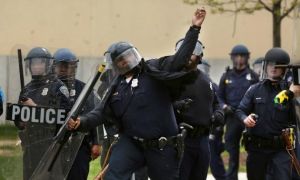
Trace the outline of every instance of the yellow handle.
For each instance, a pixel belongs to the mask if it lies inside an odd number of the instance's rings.
[[[102,65],[99,65],[98,70],[98,72],[102,73],[102,71],[103,73],[105,69],[105,65],[104,64],[100,64]]]

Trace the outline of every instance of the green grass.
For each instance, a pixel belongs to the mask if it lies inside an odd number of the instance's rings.
[[[14,144],[10,144],[12,145],[3,145],[5,146],[0,145],[0,151],[5,150],[5,152],[4,153],[0,153],[0,180],[18,180],[22,179],[22,154],[21,147]]]
[[[17,133],[17,128],[15,126],[7,124],[3,125],[0,125],[0,141],[3,140],[13,140],[17,139],[18,131]]]

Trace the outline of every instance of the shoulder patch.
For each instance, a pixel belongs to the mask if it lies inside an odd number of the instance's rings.
[[[252,80],[251,74],[249,72],[246,76],[246,79],[250,81],[251,80]]]
[[[61,93],[65,95],[65,96],[69,98],[70,94],[69,96],[69,92],[66,86],[61,86],[59,89]]]

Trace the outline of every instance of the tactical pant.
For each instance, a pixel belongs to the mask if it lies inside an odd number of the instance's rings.
[[[178,179],[178,170],[179,172],[178,164],[178,160],[176,157],[177,153],[175,147],[167,146],[162,149],[154,148],[145,149],[138,144],[132,139],[121,134],[120,138],[114,147],[113,146],[111,157],[109,161],[109,165],[104,177],[105,180],[127,180],[131,178],[133,172],[137,170],[142,167],[147,166],[148,172],[149,177],[153,180],[173,180]]]
[[[209,166],[210,156],[209,144],[208,139],[208,135],[196,138],[199,143],[197,146],[189,146],[189,144],[185,143],[185,148],[183,158],[180,167],[180,180],[206,180],[207,175]]]
[[[210,156],[211,154],[210,166],[211,172],[215,179],[218,180],[224,180],[225,178],[225,169],[223,160],[221,156],[221,154],[224,150],[224,144],[222,141],[222,139],[223,131],[218,134],[215,134],[215,138],[213,140],[209,140],[210,148]]]
[[[292,177],[291,160],[289,155],[285,149],[281,149],[283,150],[273,151],[253,150],[249,150],[246,165],[247,163],[247,174],[248,180],[290,180]]]
[[[228,169],[226,173],[226,179],[229,180],[237,180],[238,178],[239,160],[239,156],[240,150],[239,152],[240,146],[240,142],[243,130],[244,130],[244,125],[233,115],[230,115],[226,116],[226,123],[225,142],[225,149],[228,151],[229,155],[229,165]]]

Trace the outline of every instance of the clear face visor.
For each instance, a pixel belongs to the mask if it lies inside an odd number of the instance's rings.
[[[197,41],[195,48],[193,52],[193,55],[199,56],[203,55],[203,51],[204,47],[202,44]],[[177,52],[183,43],[183,41],[181,41],[178,43],[177,44],[175,48],[176,53]]]
[[[278,65],[274,62],[269,62],[263,61],[263,72],[262,79],[269,79],[278,80],[283,79],[286,73],[286,68],[276,68],[275,65]]]
[[[32,76],[43,76],[47,75],[51,73],[52,69],[51,70],[53,63],[53,59],[43,58],[34,58],[24,61],[26,62],[26,66],[29,67],[30,71]]]
[[[63,61],[55,63],[55,73],[57,74],[58,78],[62,80],[62,81],[73,80],[75,79],[77,67],[77,61],[71,62],[66,62]]]
[[[140,62],[142,58],[138,51],[134,48],[131,48],[125,51],[117,57],[114,59],[113,63],[113,67],[116,71],[118,73],[122,75],[126,74],[128,72],[138,65]]]
[[[253,64],[253,71],[259,75],[259,77],[260,77],[263,70],[262,63],[255,63],[257,64]]]

